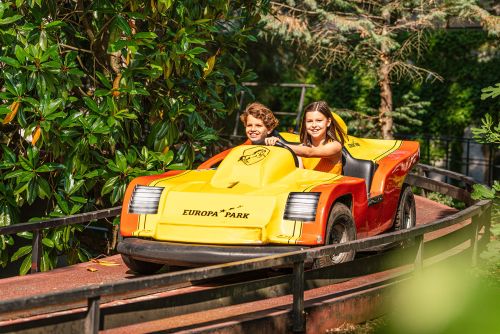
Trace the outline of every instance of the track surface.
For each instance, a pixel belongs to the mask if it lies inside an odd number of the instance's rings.
[[[46,293],[71,289],[87,285],[103,284],[138,277],[125,266],[119,255],[99,259],[106,262],[89,262],[53,270],[49,272],[33,274],[20,277],[5,278],[0,280],[1,300],[19,297],[39,295]],[[250,303],[222,308],[200,314],[195,313],[188,316],[182,316],[140,324],[114,330],[109,330],[105,332],[128,333],[136,333],[169,328],[186,329],[197,327],[196,323],[212,324],[234,315],[235,316],[258,312],[264,310],[274,309],[277,313],[291,303],[291,296],[286,296]],[[416,196],[417,214],[417,224],[426,224],[454,213],[458,211],[422,197]],[[379,280],[383,278],[381,274],[374,274],[331,286],[306,291],[305,299],[310,301],[336,291],[340,291]],[[200,287],[188,287],[162,293],[161,294],[181,293],[193,289],[207,289],[207,285]],[[426,239],[434,237],[430,235]]]

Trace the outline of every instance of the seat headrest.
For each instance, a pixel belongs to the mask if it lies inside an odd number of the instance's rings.
[[[332,115],[334,119],[339,125],[345,134],[347,135],[347,126],[346,124],[341,117],[337,114],[333,112],[331,112]]]

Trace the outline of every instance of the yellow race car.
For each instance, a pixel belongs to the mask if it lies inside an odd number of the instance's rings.
[[[409,228],[415,225],[415,203],[411,188],[405,182],[405,177],[419,159],[419,143],[411,141],[366,139],[349,136],[343,151],[343,173],[338,175],[321,171],[321,159],[313,159],[304,164],[311,169],[299,168],[299,160],[291,150],[285,147],[243,144],[221,153],[204,162],[195,170],[174,170],[159,175],[139,177],[130,182],[125,194],[120,225],[122,240],[118,245],[118,251],[130,269],[139,273],[154,273],[164,265],[197,266],[221,263],[277,254],[372,236],[390,230]],[[355,254],[352,250],[320,261],[320,266],[352,260]],[[297,134],[281,133],[282,141],[299,143]],[[334,116],[346,130],[345,124],[338,116]]]

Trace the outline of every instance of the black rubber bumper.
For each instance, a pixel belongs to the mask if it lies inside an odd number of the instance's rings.
[[[244,260],[259,257],[277,255],[289,252],[302,250],[310,247],[304,246],[233,246],[190,244],[157,241],[134,238],[125,238],[117,247],[118,252],[136,259],[149,262],[183,266],[197,266],[217,264]]]

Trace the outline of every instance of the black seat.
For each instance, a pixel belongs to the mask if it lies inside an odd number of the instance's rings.
[[[378,166],[373,161],[369,160],[359,159],[355,158],[349,153],[345,147],[342,148],[342,175],[360,178],[365,179],[367,194],[369,194],[371,187],[373,176]]]

